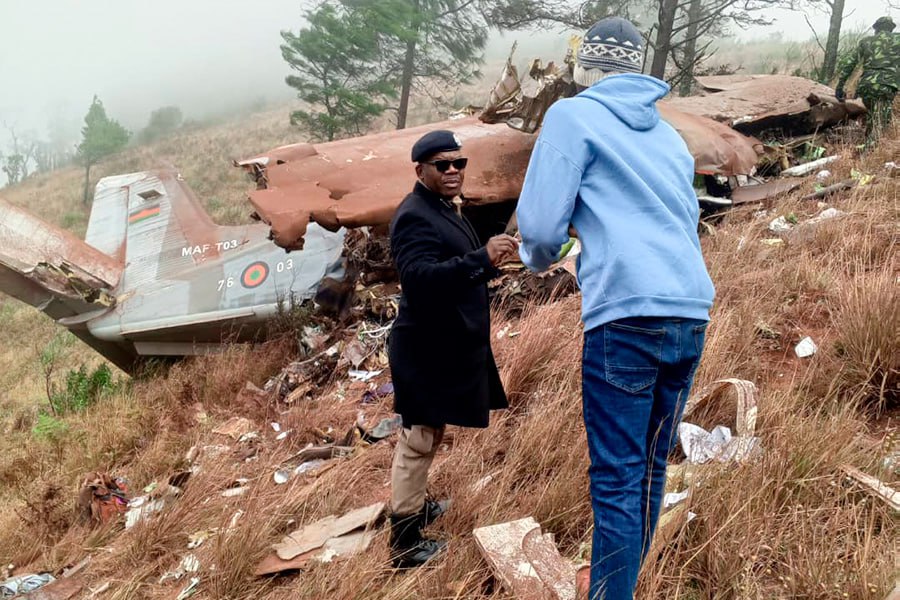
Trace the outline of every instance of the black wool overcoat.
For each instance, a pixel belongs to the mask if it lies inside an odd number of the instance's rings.
[[[402,292],[398,314],[390,334],[389,355],[395,394],[395,411],[403,417],[404,427],[454,425],[470,427],[488,427],[489,410],[508,407],[490,344],[490,311],[487,282],[498,274],[470,223],[441,198],[418,182],[399,207],[390,226],[391,251],[399,273]]]

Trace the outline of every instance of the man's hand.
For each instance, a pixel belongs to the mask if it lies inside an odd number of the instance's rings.
[[[489,239],[485,247],[487,251],[489,260],[494,267],[496,267],[503,263],[509,256],[517,251],[518,247],[518,241],[513,237],[506,234],[500,234]]]
[[[836,99],[842,102],[846,100],[846,94],[843,88],[844,87],[838,87],[835,91],[835,95]]]

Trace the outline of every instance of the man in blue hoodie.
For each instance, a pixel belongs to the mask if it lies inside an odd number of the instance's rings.
[[[542,271],[552,265],[573,227],[582,245],[577,267],[585,332],[582,371],[584,416],[591,462],[590,475],[594,521],[590,598],[632,599],[640,567],[648,552],[658,518],[665,484],[666,463],[701,354],[714,290],[703,260],[697,231],[699,206],[692,184],[695,163],[680,135],[660,118],[655,103],[669,92],[668,84],[640,73],[643,61],[643,39],[635,27],[623,18],[606,18],[595,24],[586,34],[579,49],[574,77],[582,91],[576,96],[558,101],[548,111],[529,163],[516,214],[521,235],[520,257],[531,270]]]

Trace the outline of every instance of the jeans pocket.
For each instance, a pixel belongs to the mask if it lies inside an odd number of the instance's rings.
[[[604,329],[605,378],[608,383],[625,392],[637,393],[654,385],[658,374],[665,334],[665,329],[651,329],[616,323],[609,323]]]
[[[705,342],[705,335],[707,327],[707,323],[703,323],[702,325],[698,325],[693,328],[693,333],[694,345],[698,361],[702,354]]]

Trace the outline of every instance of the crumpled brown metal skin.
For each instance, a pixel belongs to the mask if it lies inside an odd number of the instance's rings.
[[[670,106],[692,114],[708,117],[721,122],[747,135],[757,135],[768,129],[775,128],[788,129],[791,135],[809,133],[818,128],[834,124],[864,113],[865,107],[858,101],[839,102],[834,96],[834,91],[826,86],[805,78],[785,75],[729,75],[699,77],[695,78],[702,89],[701,95],[675,98],[667,101]]]
[[[330,230],[388,224],[401,200],[411,191],[415,180],[414,166],[410,158],[410,148],[421,135],[434,129],[451,129],[461,138],[464,154],[469,160],[463,194],[469,203],[484,204],[518,199],[536,135],[520,132],[502,123],[486,125],[473,116],[399,131],[392,131],[318,145],[300,144],[277,148],[266,154],[235,163],[248,171],[259,187],[248,195],[256,215],[271,227],[271,235],[276,244],[288,250],[301,249],[308,222],[315,222]],[[759,143],[709,119],[688,114],[662,103],[660,107],[663,118],[679,131],[696,160],[698,172],[724,175],[749,174],[757,162]]]

